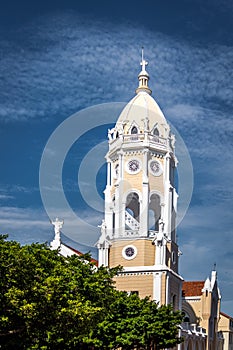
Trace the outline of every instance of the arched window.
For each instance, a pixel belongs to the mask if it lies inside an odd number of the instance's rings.
[[[176,308],[176,296],[174,293],[172,296],[172,300],[171,303],[172,301],[173,310],[177,309]]]
[[[131,130],[131,134],[138,134],[138,130],[136,126],[133,126]]]
[[[158,231],[159,229],[158,223],[161,216],[161,208],[160,197],[159,195],[154,193],[150,196],[149,209],[149,229],[151,230]]]
[[[154,136],[159,136],[159,132],[157,128],[158,127],[154,128],[153,133]]]
[[[140,208],[139,197],[137,193],[133,192],[132,192],[130,193],[129,193],[126,200],[126,204],[125,208],[126,212],[128,212],[130,216],[136,220],[138,222],[140,221],[139,216],[140,218]]]

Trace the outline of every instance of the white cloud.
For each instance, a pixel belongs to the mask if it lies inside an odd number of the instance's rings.
[[[149,68],[152,88],[164,107],[183,103],[185,99],[189,104],[194,101],[205,107],[207,99],[216,104],[220,101],[230,106],[232,93],[232,74],[229,67],[232,57],[230,48],[218,45],[212,46],[193,46],[186,42],[136,26],[130,22],[126,25],[119,23],[115,29],[109,21],[103,22],[83,17],[71,12],[49,16],[45,16],[40,18],[28,27],[21,28],[18,34],[21,39],[12,46],[5,40],[0,42],[3,49],[2,67],[9,72],[4,81],[3,101],[0,114],[4,120],[26,120],[30,118],[41,117],[63,113],[83,107],[106,101],[124,100],[130,98],[130,87],[132,95],[137,84],[137,76],[139,69],[140,51],[139,42],[143,42],[145,47],[145,54],[150,63]],[[11,106],[9,110],[9,97]],[[128,84],[124,84],[127,78]]]
[[[1,184],[0,187],[0,193],[1,191],[3,198],[5,195],[5,198],[13,198],[15,197],[11,195],[13,194],[15,195],[18,193],[32,193],[40,191],[38,187],[32,187],[28,186],[28,187],[17,184]]]
[[[6,206],[4,207],[0,207],[0,229],[1,233],[8,233],[12,237],[20,237],[20,241],[24,244],[24,241],[31,242],[35,240],[42,242],[51,240],[52,236],[53,228],[48,217],[43,209],[22,208]],[[100,231],[98,227],[103,217],[102,213],[98,213],[91,210],[78,210],[74,213],[71,207],[69,211],[59,208],[54,208],[53,211],[50,207],[50,209],[54,214],[52,218],[58,217],[64,219],[65,223],[62,231],[66,236],[74,241],[88,245],[93,246],[99,237]]]

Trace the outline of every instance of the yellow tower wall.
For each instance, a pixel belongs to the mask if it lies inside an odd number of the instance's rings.
[[[140,298],[144,298],[144,297],[148,296],[152,298],[153,296],[153,273],[149,272],[141,272],[139,273],[125,273],[114,278],[114,280],[116,284],[115,285],[118,290],[130,292],[138,292]]]
[[[114,267],[120,265],[125,267],[144,266],[151,266],[155,264],[155,245],[152,245],[152,241],[149,239],[135,239],[133,240],[118,240],[112,243],[109,253],[109,267]],[[128,245],[134,245],[137,249],[137,254],[135,258],[130,260],[125,259],[122,254],[122,249]]]

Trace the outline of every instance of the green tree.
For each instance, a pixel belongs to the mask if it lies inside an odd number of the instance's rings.
[[[89,254],[81,257],[73,256],[66,258],[59,255],[57,251],[52,251],[44,244],[35,244],[23,246],[16,242],[6,240],[6,236],[0,236],[0,339],[1,349],[63,349],[115,349],[119,347],[123,349],[149,349],[151,345],[156,343],[157,348],[171,347],[179,342],[177,325],[181,322],[181,313],[172,311],[171,307],[159,307],[147,298],[141,299],[135,295],[128,295],[124,292],[117,291],[114,287],[113,278],[120,270],[120,268],[109,269],[102,267],[98,268],[92,263]]]
[[[97,269],[94,264],[90,262],[90,256],[86,255],[82,257],[73,256],[68,258],[61,257],[57,251],[51,251],[46,245],[36,244],[21,247],[19,243],[5,240],[3,235],[0,240],[0,343],[3,349],[62,349],[83,348],[84,344],[89,342],[90,335],[97,324],[104,319],[107,304],[113,300],[115,291],[113,287],[112,277],[117,273],[116,269],[108,270],[104,268]],[[97,343],[97,339],[93,341]]]
[[[166,306],[158,307],[156,303],[147,298],[141,299],[135,294],[128,295],[124,292],[118,292],[118,297],[111,305],[111,310],[107,315],[103,322],[99,323],[98,330],[99,337],[103,340],[102,345],[102,349],[115,349],[122,348],[122,350],[135,349],[151,349],[153,348],[160,349],[173,347],[182,341],[178,336],[178,326],[181,322],[183,317],[180,311],[173,311],[172,306]]]

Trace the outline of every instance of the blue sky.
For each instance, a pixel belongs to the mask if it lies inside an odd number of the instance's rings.
[[[145,56],[149,62],[150,84],[154,97],[161,107],[167,119],[178,131],[185,142],[191,156],[194,172],[194,186],[192,200],[187,214],[178,228],[179,242],[183,254],[180,260],[180,272],[186,280],[202,280],[206,278],[216,262],[222,298],[222,310],[233,315],[233,250],[233,234],[232,135],[233,129],[232,114],[233,72],[233,36],[232,32],[233,2],[226,0],[210,1],[192,0],[170,1],[114,1],[89,1],[81,3],[69,1],[43,2],[35,4],[25,1],[18,2],[10,1],[1,9],[0,22],[0,88],[0,144],[1,148],[0,197],[0,231],[23,243],[51,241],[53,232],[41,199],[39,185],[40,160],[47,142],[54,131],[73,114],[89,107],[105,103],[127,102],[134,96],[139,68],[141,46],[145,47]],[[106,149],[107,132],[108,126],[100,121],[99,127],[92,129],[71,145],[64,161],[62,176],[63,189],[70,207],[85,222],[76,228],[77,234],[64,239],[72,238],[80,243],[79,247],[85,250],[84,245],[94,245],[98,237],[98,227],[102,219],[101,194],[105,184],[105,172],[103,155]],[[89,190],[83,179],[78,179],[78,171],[84,159],[97,146],[101,166],[93,165],[97,172],[98,208],[92,209],[82,197],[82,192]],[[85,223],[97,229],[88,240],[82,233],[86,228]],[[117,107],[109,118],[109,125],[117,118]],[[85,119],[81,113],[77,131]],[[55,197],[56,187],[48,189]],[[64,140],[59,137],[61,145]]]

